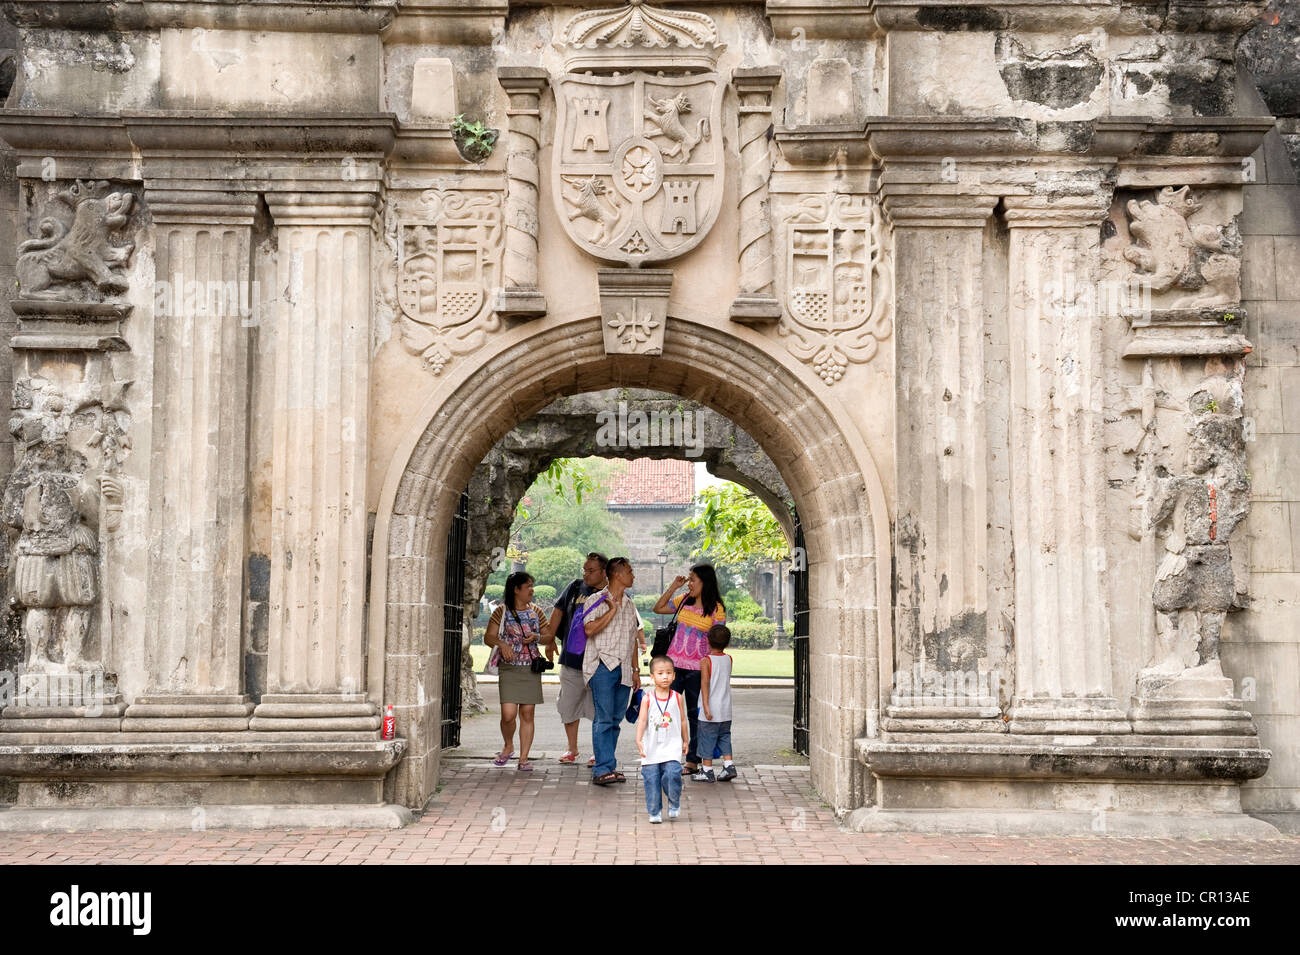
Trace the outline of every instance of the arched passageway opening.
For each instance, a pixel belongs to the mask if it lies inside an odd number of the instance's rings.
[[[558,397],[613,387],[653,388],[701,402],[746,428],[778,466],[798,509],[808,552],[810,758],[813,784],[838,809],[862,805],[866,797],[862,768],[854,756],[855,739],[874,732],[882,672],[889,673],[889,652],[888,525],[878,476],[860,437],[839,425],[844,415],[800,373],[749,341],[708,326],[669,318],[662,355],[606,355],[597,318],[539,328],[520,327],[500,340],[477,368],[449,381],[414,417],[408,441],[399,449],[384,488],[374,533],[368,678],[370,693],[396,705],[408,740],[407,755],[388,777],[385,797],[408,806],[423,806],[438,780],[446,539],[473,469],[501,436]]]

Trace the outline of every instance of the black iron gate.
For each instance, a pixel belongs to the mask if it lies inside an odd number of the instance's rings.
[[[795,548],[792,561],[793,595],[795,698],[793,729],[793,747],[796,752],[805,756],[809,755],[810,667],[810,612],[808,563],[803,532],[796,513],[795,518]]]
[[[469,496],[463,492],[447,538],[444,572],[442,705],[441,718],[441,748],[460,746],[462,704],[461,667],[462,663],[463,599]]]

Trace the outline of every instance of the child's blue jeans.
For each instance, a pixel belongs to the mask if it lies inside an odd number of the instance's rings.
[[[649,815],[660,815],[662,808],[662,793],[667,791],[669,809],[678,809],[683,786],[682,777],[682,765],[678,760],[659,763],[643,764],[641,768],[645,792],[646,806]]]
[[[701,756],[709,755],[713,758],[732,755],[731,726],[731,721],[715,722],[710,722],[700,719],[698,723],[698,745]]]

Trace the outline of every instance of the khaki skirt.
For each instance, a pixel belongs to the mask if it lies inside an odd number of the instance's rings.
[[[541,704],[543,700],[541,675],[532,672],[530,666],[518,666],[502,662],[498,669],[499,701],[504,704]]]

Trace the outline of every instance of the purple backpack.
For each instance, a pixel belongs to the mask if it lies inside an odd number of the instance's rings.
[[[575,654],[580,656],[585,653],[587,638],[584,626],[584,621],[587,609],[584,605],[580,604],[574,608],[569,631],[564,641],[564,652]],[[603,592],[600,599],[591,607],[592,611],[606,601],[608,594]]]

